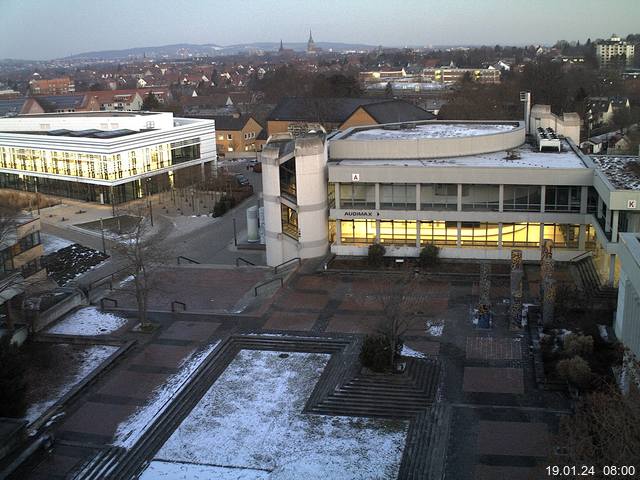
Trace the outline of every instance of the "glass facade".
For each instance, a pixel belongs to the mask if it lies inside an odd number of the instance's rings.
[[[380,197],[381,209],[416,210],[416,185],[400,183],[401,184],[380,184]]]
[[[467,222],[462,222],[460,235],[462,247],[476,246],[485,247],[498,247],[499,241],[499,224]]]
[[[385,244],[403,245],[412,246],[416,246],[416,232],[417,222],[415,221],[396,220],[392,221],[388,221],[380,220],[380,243]]]
[[[376,238],[376,220],[341,220],[341,239],[342,243],[373,244]]]
[[[367,183],[345,183],[340,185],[340,205],[342,209],[355,208],[360,208],[373,209],[376,207],[375,196],[375,184]]]
[[[463,186],[462,207],[462,211],[471,211],[475,210],[490,211],[499,211],[499,185],[477,185],[467,185]]]
[[[541,207],[541,186],[536,186],[504,185],[504,211],[532,211],[539,212]]]
[[[510,247],[533,248],[540,246],[540,223],[528,223],[502,223],[502,243],[503,247]]]
[[[579,245],[579,225],[561,224],[544,224],[544,239],[549,239],[553,240],[555,248],[562,248],[577,249]]]
[[[281,204],[281,210],[282,232],[291,237],[297,240],[299,236],[298,225],[298,220],[297,211],[291,208],[284,204]]]
[[[296,196],[296,168],[295,157],[280,165],[279,171],[280,187],[282,196],[286,196],[293,199],[295,202]]]
[[[457,210],[457,184],[422,184],[420,196],[422,210]]]
[[[457,222],[431,221],[428,222],[420,221],[420,239],[421,245],[434,244],[440,246],[457,246]]]
[[[0,168],[15,170],[26,173],[35,172],[90,179],[107,180],[116,180],[157,170],[200,158],[200,138],[196,138],[168,144],[162,144],[125,151],[108,155],[52,150],[30,149],[0,146]]]
[[[573,186],[569,187],[561,186],[547,186],[545,194],[545,211],[554,212],[580,212],[580,207],[581,187],[577,187]]]

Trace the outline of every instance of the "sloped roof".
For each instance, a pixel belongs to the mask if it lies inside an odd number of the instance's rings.
[[[388,123],[405,122],[424,120],[432,120],[436,118],[434,114],[420,108],[410,103],[403,100],[393,100],[361,106],[362,108],[374,118],[380,124]]]
[[[230,115],[226,116],[221,115],[217,116],[207,117],[215,120],[216,131],[224,130],[225,131],[240,131],[252,117],[249,115],[244,115],[236,116]]]
[[[26,97],[21,97],[23,98],[5,99],[0,100],[0,117],[2,117],[13,114],[20,114],[23,107],[28,98]]]
[[[266,120],[275,121],[291,121],[343,123],[359,106],[380,102],[380,99],[366,98],[329,98],[307,97],[284,97],[276,106],[268,116]]]
[[[62,110],[77,109],[83,106],[85,99],[85,94],[77,94],[75,95],[49,95],[32,97],[42,106],[42,108],[47,112],[58,110]]]

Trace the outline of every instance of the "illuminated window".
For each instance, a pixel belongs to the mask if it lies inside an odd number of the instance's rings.
[[[553,240],[555,248],[562,248],[577,249],[579,246],[579,225],[563,224],[546,224],[544,227],[544,239],[549,239]]]
[[[502,239],[503,247],[520,247],[531,248],[540,246],[540,224],[536,223],[504,223],[502,227]]]
[[[293,209],[287,206],[288,205],[281,204],[281,211],[282,231],[287,235],[297,240],[299,236],[298,227],[298,219],[297,212]]]
[[[421,245],[433,244],[441,246],[457,246],[457,222],[450,222],[438,221],[428,222],[420,221],[420,239]]]
[[[370,244],[374,243],[376,238],[376,220],[340,220],[341,232],[341,243]]]
[[[384,244],[390,244],[416,246],[416,228],[417,222],[413,221],[396,220],[392,221],[380,221],[380,242]]]
[[[462,222],[461,227],[461,246],[465,247],[472,246],[493,247],[497,247],[499,238],[499,225],[497,224],[474,222]]]

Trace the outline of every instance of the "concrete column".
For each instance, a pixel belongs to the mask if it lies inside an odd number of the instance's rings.
[[[376,219],[376,239],[379,244],[380,242],[380,220],[378,219]]]
[[[587,213],[588,203],[588,188],[587,186],[583,186],[581,187],[580,208],[580,212],[581,214],[585,214]]]
[[[380,185],[381,184],[377,183],[375,185],[375,206],[376,210],[380,210],[381,209],[380,204]]]
[[[416,210],[419,211],[421,210],[421,184],[416,184]]]
[[[616,210],[612,212],[611,227],[612,234],[611,235],[611,242],[617,242],[618,231],[619,219],[619,211]]]
[[[457,222],[457,234],[456,245],[459,249],[461,246],[461,223],[463,222]],[[460,188],[460,185],[459,186]],[[459,190],[460,192],[460,189]]]
[[[540,245],[542,246],[544,243],[544,223],[540,223]]]
[[[543,185],[541,187],[541,197],[540,212],[543,213],[545,212],[546,202],[546,187],[547,186]]]
[[[498,243],[498,248],[501,249],[502,249],[503,245],[502,233],[503,229],[503,225],[504,224],[500,223],[498,225],[499,232]]]
[[[462,184],[458,184],[457,187],[457,211],[462,211]]]
[[[614,286],[615,278],[615,266],[616,256],[615,254],[611,254],[609,260],[609,271],[608,282],[609,286]]]
[[[335,206],[336,210],[341,208],[340,201],[340,184],[339,182],[335,182],[334,186]]]
[[[610,214],[612,213],[610,209],[607,209],[606,215],[605,218],[605,232],[610,232],[611,230],[611,219],[612,215]]]
[[[585,224],[581,224],[579,230],[579,250],[585,250],[586,248],[586,226]]]
[[[499,187],[499,212],[503,212],[504,210],[504,184],[500,184]],[[501,230],[501,225],[500,228]]]
[[[421,244],[420,235],[420,226],[421,222],[417,220],[416,225],[416,247],[419,248],[420,248]]]
[[[603,202],[599,195],[598,197],[597,206],[597,217],[600,218],[602,217],[603,206]]]
[[[337,220],[335,221],[336,231],[336,235],[335,242],[333,242],[337,245],[341,245],[341,220]]]

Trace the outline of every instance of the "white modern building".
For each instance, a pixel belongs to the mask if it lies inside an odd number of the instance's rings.
[[[0,188],[12,188],[102,203],[121,203],[176,186],[188,185],[210,174],[216,162],[215,123],[210,120],[186,118],[174,118],[172,113],[162,112],[79,112],[24,115],[0,119]]]
[[[629,66],[633,64],[635,49],[635,45],[622,40],[618,35],[613,34],[610,39],[596,42],[596,53],[600,66],[606,66],[610,65],[619,59],[623,59],[625,64]]]
[[[567,261],[589,251],[603,280],[613,284],[618,270],[619,233],[640,231],[640,173],[635,178],[632,168],[638,157],[589,157],[582,154],[571,139],[575,126],[571,115],[554,120],[544,107],[533,107],[527,136],[524,121],[450,122],[430,121],[351,128],[326,137],[320,134],[298,139],[271,138],[262,153],[267,257],[268,264],[275,265],[295,257],[306,258],[321,256],[329,252],[339,255],[366,255],[369,245],[378,242],[384,245],[389,256],[415,257],[426,243],[440,246],[442,257],[466,259],[509,259],[511,248],[523,249],[525,260],[540,260],[540,244],[545,238],[555,241],[554,259]],[[553,148],[540,148],[538,130],[552,128],[547,125],[559,127],[548,138],[555,137]]]

